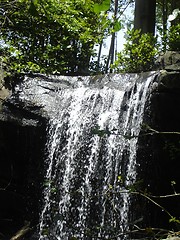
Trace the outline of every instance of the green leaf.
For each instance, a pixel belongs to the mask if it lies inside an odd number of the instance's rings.
[[[170,224],[172,222],[180,224],[180,220],[175,217],[171,216],[171,218],[169,220]]]
[[[113,27],[114,32],[116,32],[120,31],[122,27],[120,21],[116,20],[115,19],[114,25],[114,29]]]
[[[53,187],[50,189],[51,193],[56,193],[57,191],[58,190],[54,187]]]
[[[110,136],[111,133],[108,128],[103,129],[101,130],[99,126],[94,126],[96,127],[91,130],[92,134],[99,135],[97,136],[102,137],[106,135]]]
[[[96,13],[100,13],[100,12],[109,10],[110,6],[110,0],[105,0],[100,4],[96,4],[98,3],[94,4],[94,12]]]

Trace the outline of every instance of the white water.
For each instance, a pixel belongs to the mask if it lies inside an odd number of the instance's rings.
[[[129,138],[129,136],[138,136],[142,123],[145,103],[149,93],[149,86],[155,76],[150,76],[145,80],[136,78],[129,80],[119,76],[119,81],[123,82],[122,87],[115,87],[110,84],[106,84],[100,87],[94,84],[87,85],[82,83],[78,84],[74,88],[70,87],[58,90],[50,105],[53,106],[51,112],[51,118],[49,123],[46,166],[47,170],[45,179],[44,204],[40,218],[40,235],[39,240],[62,240],[77,239],[81,240],[96,239],[108,239],[114,236],[116,240],[129,239],[126,235],[119,237],[116,236],[128,230],[130,197],[126,188],[136,181],[136,165],[137,137]]]

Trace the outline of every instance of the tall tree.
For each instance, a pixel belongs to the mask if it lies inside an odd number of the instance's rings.
[[[134,29],[141,29],[141,33],[155,33],[155,20],[156,4],[156,0],[135,0],[135,10],[134,25]]]

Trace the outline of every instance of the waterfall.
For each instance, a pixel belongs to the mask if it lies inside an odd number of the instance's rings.
[[[127,190],[129,186],[136,182],[136,171],[137,165],[136,161],[137,143],[142,123],[145,104],[150,92],[150,86],[154,78],[154,73],[149,73],[146,79],[138,74],[105,76],[98,79],[91,77],[77,78],[59,77],[53,79],[52,84],[54,86],[58,82],[62,83],[53,91],[52,97],[42,100],[46,102],[46,109],[49,113],[50,117],[48,131],[48,139],[46,149],[46,157],[45,164],[46,174],[44,182],[43,202],[42,211],[40,215],[39,240],[65,240],[76,239],[80,240],[101,239],[128,239],[128,235],[124,235],[128,229],[129,217],[130,215],[129,208],[131,197]],[[42,102],[41,95],[43,91],[49,91],[45,85],[38,94],[37,99]],[[34,85],[38,86],[38,81],[34,80]]]

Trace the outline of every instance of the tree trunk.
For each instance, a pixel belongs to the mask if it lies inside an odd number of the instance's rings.
[[[97,64],[97,69],[99,72],[100,68],[100,65],[101,55],[103,43],[103,41],[101,41],[99,47],[98,55]]]
[[[155,33],[155,20],[156,4],[156,0],[135,0],[135,10],[134,25],[134,29],[141,29],[141,33]]]
[[[112,64],[113,64],[114,60],[114,54],[115,40],[115,32],[113,32],[111,38],[111,42],[109,51],[108,58],[106,64],[105,73],[108,73],[108,69],[110,68],[110,73],[112,73],[112,70],[109,65]]]
[[[163,0],[162,3],[162,11],[163,17],[162,15],[163,25],[163,49],[164,53],[166,51],[167,39],[167,23],[168,11],[168,7],[167,0]]]
[[[106,65],[105,71],[106,73],[108,72],[108,68],[111,66],[108,66],[114,63],[115,46],[116,33],[114,32],[113,32],[111,38],[111,42],[110,46],[109,53]],[[115,0],[114,3],[114,20],[115,22],[117,18],[118,8],[118,0]],[[112,69],[110,67],[110,73],[112,73]]]

